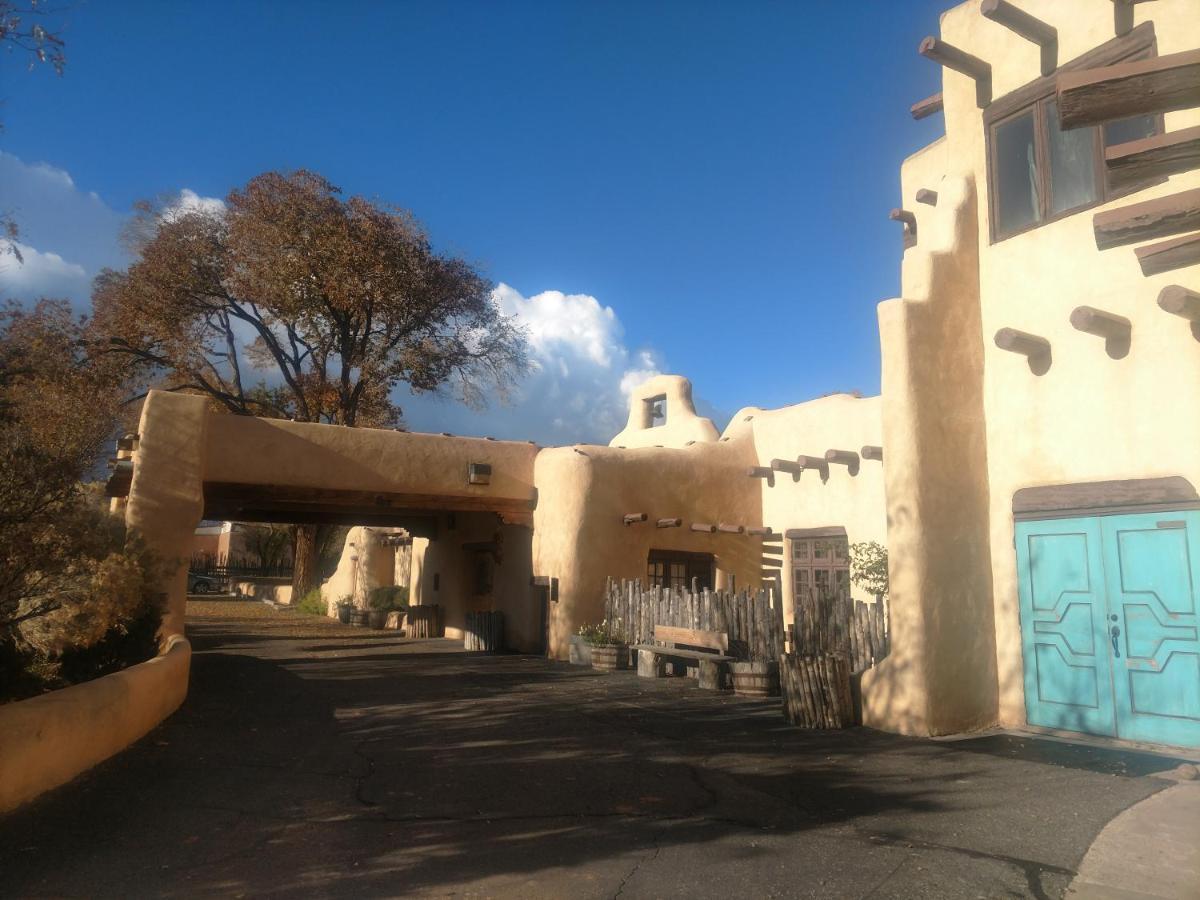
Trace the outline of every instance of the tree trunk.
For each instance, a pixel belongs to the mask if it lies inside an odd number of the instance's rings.
[[[310,590],[320,586],[319,557],[317,545],[317,524],[293,525],[294,555],[294,565],[292,585],[293,602],[298,603]]]

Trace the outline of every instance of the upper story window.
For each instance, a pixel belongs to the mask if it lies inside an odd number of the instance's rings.
[[[1142,188],[1141,184],[1115,192],[1108,184],[1104,162],[1104,148],[1162,132],[1160,116],[1138,116],[1103,126],[1063,130],[1059,127],[1054,76],[1046,76],[994,102],[984,113],[987,142],[991,231],[993,243]],[[1109,42],[1061,68],[1068,70],[1110,65],[1155,55],[1153,23],[1146,23],[1125,36]]]

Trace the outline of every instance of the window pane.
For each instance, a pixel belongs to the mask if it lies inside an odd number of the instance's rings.
[[[806,560],[808,557],[808,550],[809,548],[807,540],[793,540],[792,544],[793,550],[793,558],[799,560]]]
[[[1094,128],[1079,128],[1063,131],[1059,126],[1056,100],[1045,103],[1049,147],[1051,195],[1051,213],[1055,214],[1094,202],[1097,198],[1095,175]]]
[[[813,552],[812,554],[814,559],[825,559],[829,558],[830,542],[822,540],[813,541]]]
[[[1106,123],[1104,127],[1105,147],[1149,137],[1157,133],[1157,117],[1152,115],[1142,115]]]
[[[1037,192],[1033,111],[997,125],[995,132],[995,157],[993,161],[997,208],[996,221],[998,230],[1005,233],[1017,230],[1040,220],[1040,209]]]

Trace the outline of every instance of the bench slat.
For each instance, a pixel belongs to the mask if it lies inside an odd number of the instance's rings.
[[[640,651],[647,651],[658,655],[671,657],[693,659],[704,661],[725,662],[736,661],[737,657],[701,651],[684,650],[660,645],[635,645],[632,649]]]
[[[654,634],[655,640],[669,643],[710,648],[724,652],[728,652],[729,646],[728,634],[722,632],[708,631],[656,624],[654,628]]]

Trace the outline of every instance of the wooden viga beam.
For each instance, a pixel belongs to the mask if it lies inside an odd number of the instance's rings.
[[[1071,312],[1070,321],[1073,327],[1082,332],[1101,337],[1105,340],[1106,351],[1111,358],[1119,359],[1129,354],[1131,338],[1131,321],[1124,317],[1088,306],[1078,306]]]
[[[975,82],[977,107],[983,108],[990,104],[992,97],[992,71],[989,63],[935,37],[929,36],[922,40],[918,48],[919,54],[939,64],[972,78]]]
[[[922,188],[916,191],[915,196],[916,202],[931,206],[936,206],[938,198],[937,192],[929,189]]]
[[[803,471],[803,467],[794,461],[775,458],[770,461],[770,468],[775,471],[779,471],[788,473],[792,475],[793,481],[798,481]]]
[[[1096,214],[1092,220],[1097,247],[1101,250],[1200,229],[1200,188],[1188,190]]]
[[[1171,314],[1182,317],[1194,323],[1200,323],[1200,294],[1179,285],[1170,285],[1163,288],[1160,292],[1157,299],[1158,306],[1163,310]]]
[[[883,461],[883,447],[874,445],[865,445],[860,449],[860,454],[863,459],[878,461]]]
[[[1200,168],[1200,125],[1107,147],[1105,151],[1105,160],[1110,186],[1117,190],[1123,189],[1151,179],[1160,178]]]
[[[858,474],[860,466],[860,457],[857,452],[845,450],[831,449],[826,451],[825,455],[825,459],[828,464],[846,465],[849,474],[853,476]]]
[[[690,530],[694,532],[705,533],[711,534],[716,533],[718,529],[716,525],[700,523],[691,523]]]
[[[751,536],[760,537],[765,539],[778,537],[770,527],[763,526],[761,527],[748,527],[745,532],[747,535]]]
[[[820,474],[822,481],[828,480],[829,474],[829,466],[824,456],[819,457],[815,456],[799,455],[796,459],[797,464],[804,470],[809,470],[816,471]]]
[[[682,524],[682,518],[661,518],[656,521],[656,528],[667,528],[680,527]]]
[[[1134,28],[1134,6],[1147,0],[1112,0],[1114,15],[1114,32],[1118,37],[1129,33]]]
[[[1058,41],[1057,29],[1012,4],[1006,0],[983,0],[980,9],[981,14],[990,20],[1002,25],[1022,37],[1038,45],[1041,51],[1040,69],[1043,76],[1052,74],[1057,67]]]
[[[754,478],[760,478],[765,479],[770,487],[774,487],[774,470],[769,467],[756,466],[748,468],[747,472],[748,476]]]
[[[1030,369],[1036,375],[1044,374],[1049,369],[1052,359],[1050,342],[1042,337],[1008,327],[997,330],[993,340],[998,348],[1025,356]]]
[[[726,523],[719,523],[717,526],[717,531],[721,533],[736,534],[743,534],[745,531],[745,527],[741,525],[730,524]]]
[[[905,249],[915,245],[917,241],[917,223],[915,214],[909,210],[894,208],[889,213],[889,220],[903,222],[903,231],[904,245]]]
[[[1133,116],[1170,112],[1200,105],[1200,49],[1109,66],[1058,73],[1056,77],[1056,94],[1061,128],[1065,130],[1100,124]]]
[[[910,114],[914,120],[920,120],[928,117],[943,109],[943,95],[941,91],[917,102],[910,107]]]
[[[1140,247],[1135,248],[1135,254],[1144,275],[1149,276],[1200,263],[1200,232]]]
[[[628,525],[647,521],[648,517],[646,513],[636,513],[632,514],[625,514],[623,517],[623,524]]]

